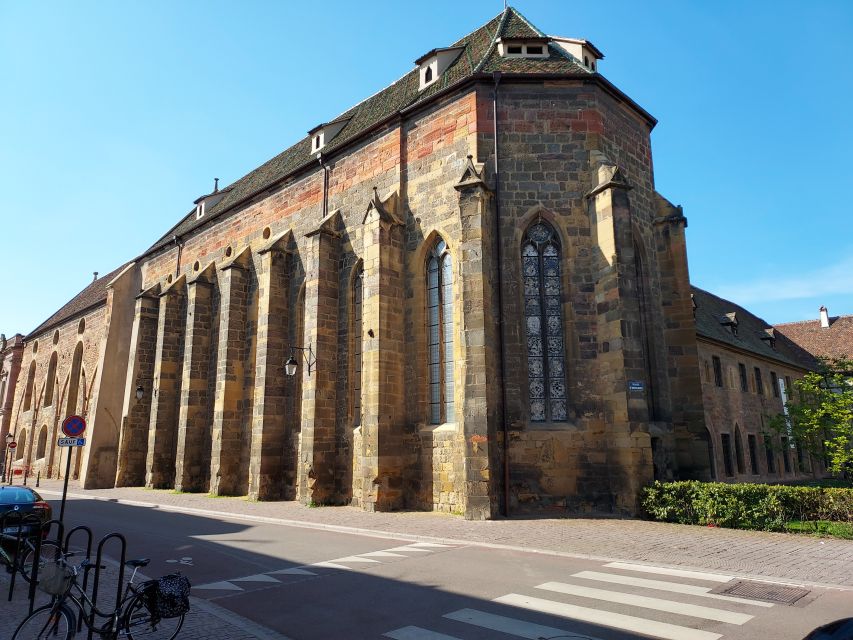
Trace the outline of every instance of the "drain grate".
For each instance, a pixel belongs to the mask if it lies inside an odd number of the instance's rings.
[[[785,604],[793,604],[800,599],[809,593],[809,590],[798,587],[769,583],[739,581],[732,586],[718,593],[745,598],[761,600]]]

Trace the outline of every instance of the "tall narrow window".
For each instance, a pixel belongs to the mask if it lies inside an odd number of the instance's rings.
[[[756,391],[757,395],[764,395],[764,391],[761,371],[759,367],[754,367],[754,371]]]
[[[746,367],[744,363],[739,363],[738,366],[740,375],[741,391],[748,392],[748,380],[747,371]]]
[[[352,344],[353,366],[351,389],[353,420],[353,426],[361,425],[361,395],[362,373],[362,341],[363,337],[362,318],[363,274],[363,269],[359,266],[358,271],[353,280]]]
[[[721,362],[719,356],[712,356],[713,367],[714,371],[714,380],[716,386],[722,388],[723,386],[723,380]]]
[[[455,420],[454,390],[453,329],[453,312],[452,261],[445,242],[440,238],[434,245],[427,259],[427,316],[430,420],[434,425]]]
[[[647,278],[643,248],[635,236],[634,243],[634,259],[637,282],[637,289],[640,317],[641,342],[646,376],[646,392],[650,420],[654,421],[658,419],[660,414],[656,392],[657,388],[657,381],[655,375],[658,369],[656,356],[650,330],[651,324],[648,320],[649,303],[647,289]]]
[[[748,444],[750,463],[751,472],[754,476],[759,474],[757,455],[757,449],[756,436],[753,434],[748,434],[747,438],[748,440]]]
[[[738,474],[745,474],[744,454],[742,444],[742,435],[738,425],[736,423],[734,432],[735,444],[735,454],[737,470]]]
[[[722,451],[724,460],[725,474],[730,477],[734,475],[732,460],[731,439],[730,434],[721,434]]]
[[[785,473],[791,473],[791,465],[789,449],[789,442],[787,437],[782,437],[781,439],[782,453]]]
[[[40,431],[38,441],[36,453],[35,459],[39,459],[44,458],[46,453],[47,433],[47,426],[43,425]]]
[[[527,337],[528,383],[531,422],[553,421],[566,421],[567,415],[565,369],[565,355],[561,307],[562,291],[560,257],[560,249],[553,229],[541,221],[528,228],[522,248],[522,268],[524,283],[525,322]]]
[[[772,390],[773,392],[773,396],[778,398],[780,394],[779,393],[778,377],[776,372],[771,371],[770,373]]]
[[[769,435],[764,435],[764,443],[766,456],[767,470],[768,473],[776,473],[775,456],[773,450],[772,442]]]

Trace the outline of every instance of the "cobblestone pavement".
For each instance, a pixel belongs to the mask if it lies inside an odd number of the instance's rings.
[[[657,565],[732,573],[744,577],[773,579],[804,584],[853,587],[853,541],[788,534],[746,531],[651,522],[632,519],[564,518],[510,519],[486,521],[469,521],[457,516],[425,512],[367,513],[352,507],[330,507],[308,508],[296,502],[251,502],[243,498],[211,498],[203,494],[180,494],[165,490],[148,490],[140,488],[121,488],[85,491],[69,486],[69,496],[154,504],[164,509],[259,520],[314,528],[347,529],[362,533],[414,540],[492,545],[534,552],[560,554],[600,559],[653,563]],[[40,489],[51,499],[62,489],[61,482],[43,481]]]

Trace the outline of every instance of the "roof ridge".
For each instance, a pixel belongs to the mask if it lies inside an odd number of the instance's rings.
[[[507,6],[507,8],[502,12],[501,19],[496,29],[495,33],[489,46],[486,50],[478,63],[472,68],[472,73],[478,73],[490,56],[496,45],[497,40],[503,29],[510,13],[511,7]]]
[[[508,6],[506,10],[507,12],[511,11],[514,13],[523,21],[534,31],[538,33],[542,37],[548,37],[547,35],[534,25],[522,14],[516,9],[514,7]]]

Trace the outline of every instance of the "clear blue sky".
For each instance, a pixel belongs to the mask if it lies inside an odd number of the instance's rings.
[[[426,3],[353,1],[297,2],[127,1],[19,2],[0,0],[0,275],[0,332],[29,332],[92,280],[92,271],[105,273],[141,252],[191,209],[194,198],[211,190],[214,176],[229,184],[302,137],[313,126],[336,115],[413,69],[413,60],[434,47],[447,45],[500,12],[502,0],[466,2],[435,0]],[[826,303],[832,315],[853,313],[853,216],[850,191],[853,85],[853,2],[587,2],[517,0],[513,5],[548,34],[589,38],[607,55],[599,70],[659,120],[652,137],[657,190],[686,209],[692,282],[741,304],[772,322],[816,318],[818,305]]]

